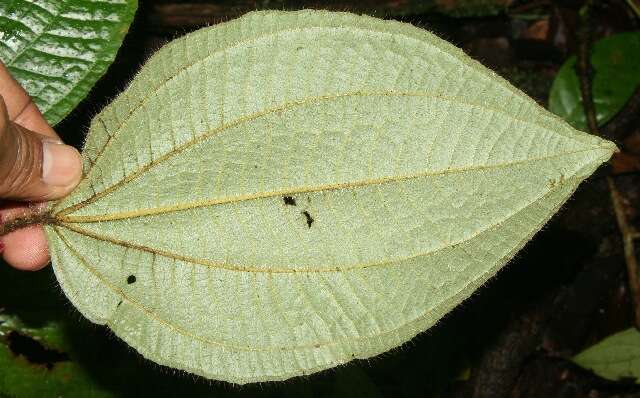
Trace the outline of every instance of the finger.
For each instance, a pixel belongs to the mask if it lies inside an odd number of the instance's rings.
[[[46,121],[31,98],[23,88],[11,75],[5,66],[0,61],[0,94],[5,100],[8,114],[10,120],[27,128],[38,133],[52,137],[59,138],[53,129]]]
[[[48,246],[43,227],[38,225],[33,225],[11,233],[2,237],[2,242],[4,249],[2,256],[7,263],[15,268],[22,270],[29,270],[33,271],[41,269],[47,265],[49,261]]]
[[[75,148],[65,145],[60,141],[38,134],[8,120],[8,112],[4,102],[0,96],[0,197],[7,199],[38,201],[48,200],[63,197],[75,187],[81,178],[81,162],[79,153]]]
[[[34,103],[30,102],[27,106],[13,121],[13,122],[30,130],[57,140],[60,138],[57,134],[44,118]]]
[[[0,238],[0,246],[2,249],[2,255],[5,261],[10,265],[21,270],[28,270],[33,271],[41,269],[47,265],[49,261],[48,246],[43,227],[39,225],[34,225],[13,232]],[[29,208],[25,208],[24,205],[12,205],[0,211],[0,222],[23,216],[28,213],[32,212]]]

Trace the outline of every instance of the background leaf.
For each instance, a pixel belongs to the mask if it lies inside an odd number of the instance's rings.
[[[591,57],[594,72],[592,88],[598,123],[601,125],[609,120],[621,109],[640,83],[640,32],[631,32],[614,35],[600,40],[594,44]],[[586,121],[582,104],[578,78],[575,71],[576,57],[572,56],[563,64],[556,77],[552,86],[549,99],[549,109],[566,120],[577,129],[586,130]]]
[[[591,370],[600,376],[604,378],[616,381],[630,378],[637,382],[640,377],[640,333],[636,328],[631,328],[610,336],[605,339],[581,352],[573,358],[574,362],[583,367]]]
[[[56,124],[82,100],[112,62],[133,18],[137,5],[137,0],[98,1],[84,0],[42,0],[38,1],[13,0],[0,2],[0,59],[32,97],[50,124]]]
[[[0,391],[10,397],[55,397],[59,396],[78,397],[111,397],[112,395],[98,385],[90,374],[87,367],[79,361],[70,335],[84,333],[91,339],[65,306],[61,296],[53,288],[55,281],[51,272],[46,271],[33,274],[26,274],[12,269],[0,261],[0,370]],[[86,346],[87,351],[92,349]]]

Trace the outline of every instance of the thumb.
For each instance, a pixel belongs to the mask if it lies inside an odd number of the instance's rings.
[[[0,198],[5,199],[35,201],[39,201],[55,199],[62,197],[69,193],[79,181],[82,173],[80,155],[75,148],[65,145],[60,141],[54,138],[39,134],[10,121],[4,100],[0,96]]]

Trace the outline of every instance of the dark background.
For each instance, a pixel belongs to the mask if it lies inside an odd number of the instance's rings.
[[[429,396],[483,397],[640,397],[640,387],[631,383],[606,381],[572,364],[568,358],[602,338],[632,325],[632,312],[620,234],[612,210],[605,177],[611,171],[606,166],[585,183],[552,221],[491,281],[431,329],[400,348],[371,359],[289,381],[240,387],[206,380],[147,362],[104,328],[88,324],[64,299],[49,268],[33,276],[1,267],[0,280],[11,281],[15,293],[0,292],[0,305],[26,318],[36,307],[54,317],[62,317],[74,346],[73,353],[47,352],[14,335],[13,351],[40,366],[55,366],[58,362],[74,360],[87,369],[96,384],[121,396],[214,396],[309,397],[331,396],[358,397],[425,397]],[[563,61],[576,51],[578,11],[583,1],[485,1],[486,5],[469,7],[470,1],[355,0],[351,1],[232,1],[186,2],[142,0],[136,18],[113,65],[82,104],[56,128],[65,140],[80,148],[91,118],[126,86],[151,53],[170,40],[197,28],[230,19],[254,8],[290,9],[311,7],[362,12],[409,22],[432,32],[464,49],[468,54],[500,74],[545,106],[552,80]],[[638,30],[638,24],[623,1],[598,1],[592,28],[595,40],[619,32]],[[635,209],[640,193],[638,172],[626,172],[615,179],[627,199],[629,220],[638,225]],[[639,137],[637,121],[625,136]],[[33,303],[24,304],[24,296],[37,297]]]

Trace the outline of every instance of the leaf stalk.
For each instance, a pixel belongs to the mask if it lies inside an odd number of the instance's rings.
[[[0,223],[0,237],[23,228],[33,225],[44,224],[42,225],[56,224],[56,218],[52,215],[51,211],[47,211],[31,214],[21,217],[6,221],[7,222]]]

